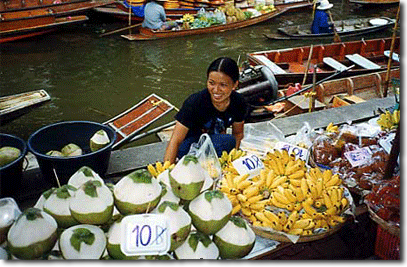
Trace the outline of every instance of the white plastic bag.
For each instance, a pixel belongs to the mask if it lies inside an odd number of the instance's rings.
[[[208,173],[211,178],[215,181],[221,180],[222,169],[215,149],[209,135],[205,133],[201,135],[199,141],[196,143],[191,144],[190,149],[188,153],[197,157],[201,165]]]

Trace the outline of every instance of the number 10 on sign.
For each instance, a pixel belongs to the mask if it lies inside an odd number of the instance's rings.
[[[168,225],[168,219],[166,216],[158,214],[138,214],[124,217],[121,223],[121,249],[124,254],[128,256],[141,255],[161,255],[167,253],[170,247],[170,237]]]

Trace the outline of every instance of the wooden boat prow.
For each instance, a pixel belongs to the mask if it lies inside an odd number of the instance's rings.
[[[395,19],[384,17],[376,18],[375,16],[370,18],[363,18],[343,20],[334,22],[336,30],[340,37],[350,37],[362,35],[366,35],[371,33],[381,31],[391,27],[395,24]],[[311,33],[311,24],[302,24],[304,25],[299,25],[283,27],[277,29],[278,32],[282,34],[282,36],[269,34],[264,34],[268,39],[281,40],[311,39],[324,39],[333,38],[334,33],[314,34]],[[374,20],[382,22],[376,25],[372,24]]]
[[[38,90],[34,91],[12,95],[4,96],[0,97],[0,125],[3,125],[13,120],[28,112],[32,109],[39,106],[47,101],[51,100],[50,95],[44,90]]]
[[[234,30],[258,24],[269,20],[286,12],[300,9],[304,8],[308,8],[312,6],[311,2],[305,1],[301,1],[297,2],[293,2],[276,5],[274,11],[244,20],[239,21],[230,23],[215,25],[209,27],[201,28],[190,29],[174,30],[167,30],[161,31],[144,28],[140,28],[138,33],[126,35],[122,35],[122,37],[128,40],[134,41],[147,40],[152,40],[164,38],[168,38],[181,37],[185,36],[202,34],[213,33],[218,33],[231,30]]]

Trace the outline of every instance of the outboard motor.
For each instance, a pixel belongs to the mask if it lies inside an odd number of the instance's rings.
[[[253,66],[248,67],[241,73],[239,81],[239,89],[236,91],[241,94],[250,106],[260,106],[267,105],[273,100],[277,99],[278,85],[277,81],[273,73],[270,68],[264,65]]]

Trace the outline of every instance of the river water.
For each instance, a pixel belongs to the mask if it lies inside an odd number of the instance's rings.
[[[51,101],[13,121],[0,127],[0,132],[15,135],[27,140],[29,136],[39,128],[56,122],[70,120],[89,120],[101,123],[132,106],[153,92],[179,107],[187,96],[205,87],[206,69],[212,60],[220,56],[229,56],[241,62],[246,60],[246,54],[250,52],[331,42],[331,40],[321,41],[271,41],[264,37],[263,33],[276,33],[277,28],[291,24],[311,23],[311,9],[293,13],[287,13],[262,24],[228,32],[151,41],[135,42],[128,41],[117,34],[99,37],[101,33],[127,26],[126,22],[120,22],[92,13],[89,22],[50,34],[11,43],[1,44],[0,59],[0,96],[42,89],[46,90],[51,96]],[[331,0],[334,5],[331,11],[335,20],[350,18],[384,16],[396,18],[397,6],[366,9],[342,0]],[[390,37],[393,32],[389,30],[363,37],[367,39],[374,38]],[[157,136],[149,136],[130,145],[137,145],[157,141]],[[170,113],[155,123],[152,127],[171,121],[175,113]]]

